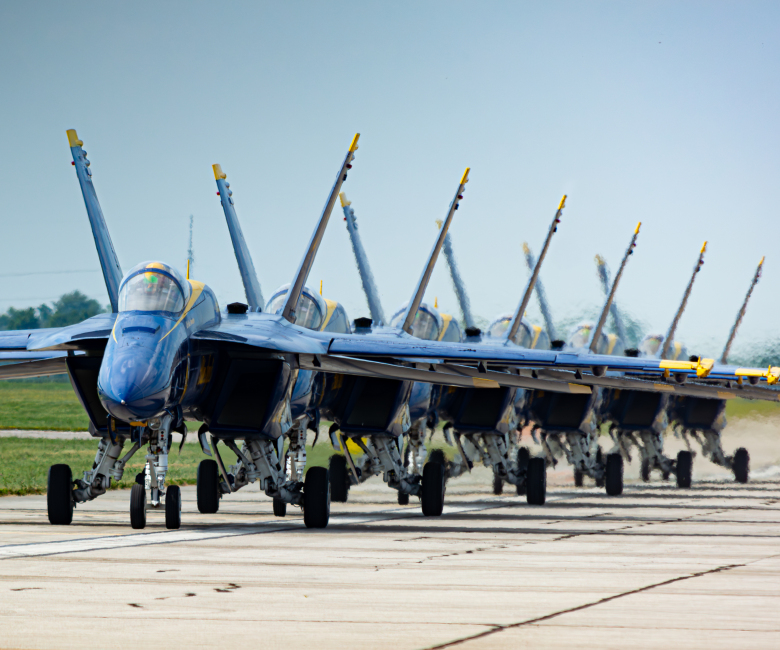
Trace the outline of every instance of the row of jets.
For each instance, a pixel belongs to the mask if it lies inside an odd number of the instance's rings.
[[[597,323],[579,325],[566,342],[557,340],[539,274],[565,207],[565,195],[557,208],[537,259],[524,247],[530,275],[516,310],[496,319],[484,333],[476,326],[448,232],[469,180],[469,168],[462,176],[409,301],[386,320],[350,202],[341,191],[358,149],[358,134],[353,138],[291,284],[279,288],[266,303],[237,215],[230,183],[219,165],[212,167],[247,300],[220,308],[211,288],[163,261],[141,262],[123,274],[95,191],[90,163],[75,130],[66,132],[113,311],[68,327],[0,332],[0,379],[67,373],[99,444],[93,466],[75,480],[68,464],[52,465],[48,478],[48,516],[51,524],[70,525],[76,505],[97,498],[123,476],[127,461],[146,446],[146,468],[136,476],[130,494],[131,527],[145,528],[148,511],[163,511],[168,529],[181,526],[181,489],[165,484],[173,432],[187,436],[186,421],[199,421],[198,441],[206,457],[197,468],[197,503],[200,513],[217,513],[221,499],[255,481],[273,501],[274,514],[284,517],[288,505],[301,506],[306,527],[327,527],[331,501],[347,501],[350,487],[377,475],[396,492],[401,505],[418,496],[424,516],[442,515],[447,482],[481,462],[493,470],[495,493],[509,483],[533,505],[545,504],[547,467],[566,459],[573,468],[576,485],[589,477],[613,496],[623,492],[623,463],[638,451],[645,480],[654,469],[689,488],[695,442],[712,461],[733,470],[736,481],[747,482],[749,457],[745,448],[727,456],[720,443],[726,401],[736,397],[777,401],[780,367],[742,368],[727,365],[728,352],[761,269],[757,271],[720,360],[690,356],[673,337],[705,255],[703,246],[680,306],[666,335],[648,336],[636,350],[625,350],[625,329],[615,301],[617,287],[637,242],[638,224],[612,281],[602,260],[598,263],[606,298]],[[371,317],[350,321],[343,306],[311,290],[305,283],[339,196]],[[448,263],[465,326],[422,301],[440,251]],[[332,422],[328,434],[335,451],[327,468],[305,466],[308,434],[316,445],[322,419]],[[458,449],[453,460],[425,447],[441,422],[443,438]],[[688,444],[673,460],[664,454],[664,434],[673,426]],[[532,325],[523,317],[535,291],[546,327]],[[520,433],[527,425],[543,452],[536,455],[520,444]],[[602,431],[608,431],[613,446],[605,453],[599,444]],[[225,465],[220,448],[235,454],[235,465]],[[611,314],[616,334],[604,332]]]

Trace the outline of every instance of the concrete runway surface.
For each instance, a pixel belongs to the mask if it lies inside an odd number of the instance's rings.
[[[444,517],[422,518],[416,498],[406,508],[395,505],[394,494],[376,479],[352,490],[348,504],[335,504],[328,530],[306,530],[296,507],[284,520],[273,517],[271,501],[252,486],[223,500],[218,515],[198,514],[194,488],[184,488],[183,528],[165,531],[163,513],[150,513],[144,532],[129,528],[129,491],[114,491],[77,509],[71,527],[52,527],[47,523],[44,496],[0,498],[0,648],[236,647],[240,644],[262,648],[440,648],[597,647],[780,648],[780,478],[770,469],[748,486],[713,480],[682,491],[663,483],[630,485],[622,497],[607,498],[600,489],[568,487],[570,469],[552,472],[547,506],[533,508],[512,493],[490,495],[490,473],[483,468],[449,483]]]

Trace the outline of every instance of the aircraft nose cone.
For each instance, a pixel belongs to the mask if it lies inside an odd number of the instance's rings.
[[[101,368],[98,384],[98,392],[104,408],[113,416],[122,421],[144,420],[161,414],[167,403],[170,393],[170,373],[169,366],[153,354],[145,354],[142,348],[136,347],[123,350],[116,350],[110,363]]]

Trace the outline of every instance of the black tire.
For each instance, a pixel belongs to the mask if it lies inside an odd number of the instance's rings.
[[[745,484],[748,483],[749,477],[749,454],[747,449],[743,448],[739,448],[735,453],[732,468],[737,482]]]
[[[304,521],[307,528],[324,528],[328,525],[330,510],[330,482],[328,469],[322,467],[311,467],[306,474],[304,484],[304,501],[303,505]]]
[[[422,512],[424,516],[441,516],[443,510],[445,486],[444,473],[444,467],[441,463],[428,461],[423,468],[423,473],[421,489],[421,498]]]
[[[74,505],[72,492],[73,484],[71,468],[65,464],[56,464],[49,467],[47,486],[47,505],[49,522],[53,525],[68,525],[72,523]]]
[[[444,451],[441,449],[435,449],[431,451],[427,462],[432,462],[439,463],[446,466],[446,457]]]
[[[277,517],[285,517],[286,515],[287,504],[282,500],[274,497],[273,502],[273,514]]]
[[[503,492],[503,480],[498,472],[494,471],[493,476],[493,495],[501,495]]]
[[[573,473],[574,479],[574,483],[575,487],[583,487],[584,483],[584,474],[581,470],[575,469]]]
[[[546,498],[546,462],[545,458],[536,457],[530,459],[528,464],[526,484],[527,482],[527,504],[532,505],[541,506],[545,504]]]
[[[676,471],[676,480],[678,488],[690,488],[692,480],[692,453],[689,451],[680,451],[677,456]]]
[[[618,496],[622,494],[623,490],[623,475],[624,465],[622,456],[618,453],[612,453],[607,455],[605,481],[606,493],[610,496]]]
[[[643,459],[641,463],[641,468],[640,472],[641,478],[643,482],[649,482],[651,475],[651,468],[649,459]]]
[[[179,486],[170,486],[166,489],[165,500],[165,520],[167,529],[179,529],[181,525],[181,492]]]
[[[409,504],[410,497],[408,493],[403,493],[399,491],[397,494],[397,500],[399,505],[405,506]]]
[[[599,447],[596,454],[596,462],[598,466],[605,469],[603,453],[600,447]],[[606,471],[600,478],[596,479],[596,486],[600,488],[605,487],[605,481]]]
[[[342,503],[347,502],[350,484],[349,476],[347,468],[347,460],[345,456],[341,455],[332,455],[329,460],[329,470],[331,497],[331,502],[338,502]]]
[[[197,481],[197,504],[199,512],[206,514],[212,514],[218,512],[220,492],[219,487],[219,470],[216,460],[202,460],[198,466]]]
[[[130,513],[131,527],[134,529],[141,529],[145,528],[146,522],[146,497],[144,487],[136,483],[132,486],[130,496]]]
[[[525,495],[527,492],[527,471],[530,458],[530,451],[525,447],[519,447],[517,453],[516,461],[519,475],[523,477],[516,485],[516,495]]]

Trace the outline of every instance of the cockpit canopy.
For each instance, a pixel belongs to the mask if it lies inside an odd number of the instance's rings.
[[[306,329],[319,330],[328,311],[325,300],[320,296],[307,287],[303,287],[297,306],[295,324]],[[280,313],[286,302],[290,284],[286,284],[276,290],[268,302],[265,311],[273,314]]]
[[[166,264],[159,262],[145,262],[136,266],[126,274],[120,286],[119,295],[119,312],[135,311],[179,313],[183,310],[191,291],[189,283],[177,270]]]
[[[545,331],[540,327],[532,325],[523,318],[517,332],[513,339],[513,343],[521,347],[532,349],[550,349],[550,344],[549,339]],[[497,318],[488,326],[487,335],[491,338],[502,338],[505,336],[513,317],[513,314],[506,314]]]
[[[644,337],[638,347],[640,356],[645,357],[659,357],[662,350],[665,337],[660,334],[651,334]],[[673,340],[666,358],[673,360],[688,360],[688,355],[687,349],[683,344]]]
[[[595,353],[608,355],[621,356],[625,354],[625,346],[623,341],[616,334],[607,334],[602,330],[596,346]],[[575,349],[584,349],[589,348],[590,342],[595,330],[595,324],[590,322],[585,322],[578,325],[573,329],[569,337],[568,347]]]
[[[439,340],[446,342],[461,342],[463,338],[463,334],[459,324],[450,314],[440,314],[442,319],[444,329],[440,334]]]
[[[421,303],[414,320],[412,333],[414,337],[426,340],[438,341],[442,331],[443,323],[442,319],[437,310],[431,307],[425,303]],[[391,327],[400,327],[403,323],[404,318],[408,307],[408,303],[400,308],[392,317],[390,323]]]

